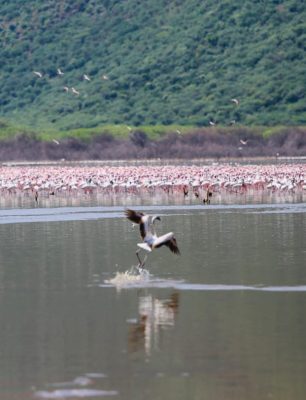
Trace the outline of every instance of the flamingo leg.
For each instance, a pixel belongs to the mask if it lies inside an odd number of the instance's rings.
[[[140,259],[139,253],[141,250],[142,249],[138,249],[136,252],[136,255],[138,259],[139,263],[139,265],[137,267],[139,270],[143,268],[145,264],[147,257],[147,256],[146,254],[143,260]]]
[[[146,254],[142,262],[142,266],[141,264],[140,268],[143,268],[147,259],[148,255],[147,257],[147,254]]]
[[[142,263],[142,262],[139,256],[140,249],[139,248],[136,252],[136,256],[137,256],[139,263],[139,267]]]

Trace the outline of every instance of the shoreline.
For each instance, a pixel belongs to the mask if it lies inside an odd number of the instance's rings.
[[[89,166],[128,165],[177,165],[175,164],[184,165],[197,165],[201,163],[204,165],[208,164],[217,163],[223,164],[226,163],[240,163],[244,164],[265,163],[271,162],[272,164],[286,162],[297,162],[306,163],[306,156],[277,156],[269,157],[233,157],[211,158],[207,158],[181,159],[177,158],[169,159],[140,159],[126,160],[122,159],[118,160],[87,160],[71,161],[63,159],[63,160],[52,161],[48,160],[44,161],[8,161],[0,163],[0,167],[39,166]]]

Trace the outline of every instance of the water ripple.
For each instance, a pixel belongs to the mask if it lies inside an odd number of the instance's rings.
[[[279,286],[249,285],[221,284],[209,284],[187,283],[181,280],[172,280],[152,278],[148,279],[142,279],[136,276],[134,280],[129,279],[125,283],[121,275],[121,280],[117,282],[116,279],[110,280],[106,280],[104,284],[100,284],[99,287],[114,287],[122,289],[140,288],[172,288],[184,291],[218,291],[222,292],[227,291],[245,291],[268,292],[306,292],[306,285]]]

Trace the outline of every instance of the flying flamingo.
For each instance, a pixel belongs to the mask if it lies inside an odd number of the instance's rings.
[[[41,72],[37,71],[33,71],[33,75],[34,73],[37,77],[42,78],[43,76],[43,74]]]
[[[125,209],[125,216],[130,220],[135,223],[140,225],[140,234],[144,242],[136,244],[141,248],[136,251],[136,253],[139,263],[138,268],[142,268],[144,265],[147,257],[146,255],[142,262],[139,256],[140,249],[143,249],[149,252],[164,245],[168,247],[173,253],[179,255],[180,253],[174,234],[170,232],[159,237],[155,234],[154,225],[155,220],[161,220],[159,216],[154,216],[143,214],[145,213],[135,211],[130,209]]]
[[[71,90],[73,94],[78,95],[81,93],[78,91],[73,87],[71,89]]]

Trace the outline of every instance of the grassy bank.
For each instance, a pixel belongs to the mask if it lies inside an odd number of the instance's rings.
[[[237,124],[230,126],[217,125],[209,127],[190,126],[180,125],[157,125],[133,126],[121,124],[107,124],[91,128],[85,128],[61,130],[43,128],[37,129],[24,125],[20,125],[0,119],[0,141],[13,140],[16,136],[24,135],[42,141],[49,141],[69,138],[73,138],[85,141],[91,140],[93,137],[106,134],[111,136],[115,139],[127,139],[132,136],[134,132],[141,132],[145,134],[149,140],[158,140],[170,134],[185,135],[197,132],[204,132],[228,134],[242,134],[260,136],[264,138],[268,138],[273,135],[279,135],[285,132],[292,133],[306,130],[306,126],[283,126],[281,125],[272,127],[262,126],[251,126],[249,127]]]
[[[0,126],[0,161],[13,161],[70,160],[102,160],[172,158],[191,159],[209,157],[217,158],[228,157],[244,157],[295,156],[300,157],[306,155],[306,127],[249,127],[236,125],[228,127],[223,126],[199,127],[173,125],[169,126],[142,126],[136,127],[124,125],[106,125],[94,128],[86,128],[62,131],[56,131],[44,130],[36,131],[32,129],[2,122]]]

